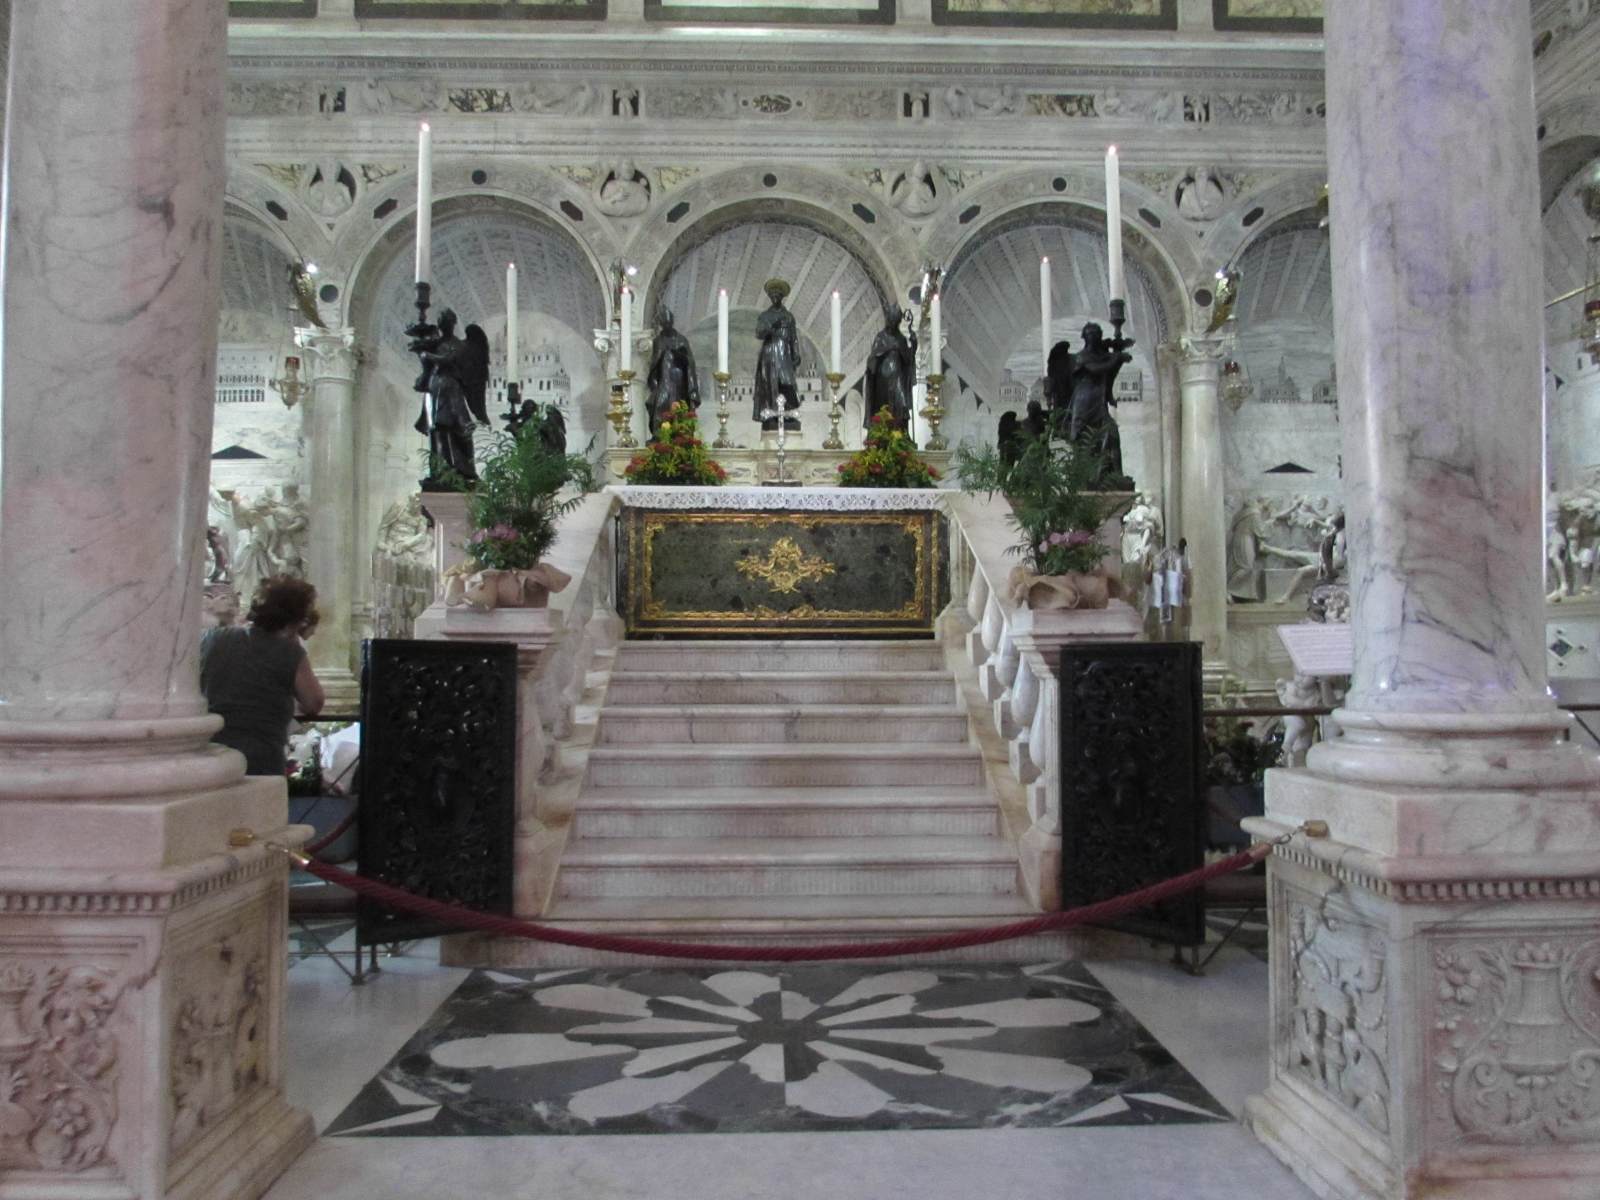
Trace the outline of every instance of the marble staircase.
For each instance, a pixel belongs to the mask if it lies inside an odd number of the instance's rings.
[[[618,650],[546,921],[559,926],[737,944],[786,944],[888,939],[997,923],[1035,915],[1019,889],[1016,845],[1002,834],[999,807],[987,784],[984,755],[973,738],[958,682],[940,644],[930,641],[627,642]],[[1049,936],[939,956],[994,960],[1073,953],[1071,937]],[[619,957],[554,949],[562,963],[617,962]]]

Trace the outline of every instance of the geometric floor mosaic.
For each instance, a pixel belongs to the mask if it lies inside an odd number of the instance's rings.
[[[1227,1113],[1080,963],[882,969],[826,965],[741,970],[616,968],[532,971],[474,971],[324,1133],[328,1136],[448,1136],[751,1132],[1085,1126],[1227,1121]]]

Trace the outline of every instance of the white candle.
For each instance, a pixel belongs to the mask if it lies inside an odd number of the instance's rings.
[[[1048,360],[1051,348],[1051,271],[1048,257],[1042,257],[1040,267],[1041,330],[1042,365],[1041,376],[1047,375]]]
[[[941,303],[939,294],[935,293],[931,298],[930,309],[930,374],[942,375]]]
[[[842,374],[841,358],[842,350],[842,313],[840,291],[834,290],[831,297],[831,373]]]
[[[1106,201],[1108,233],[1109,299],[1125,299],[1125,289],[1121,223],[1120,162],[1117,147],[1113,145],[1108,148],[1105,160],[1106,190]]]
[[[621,293],[620,336],[620,371],[631,371],[632,357],[632,290],[624,286]]]
[[[518,353],[518,278],[515,263],[509,263],[507,268],[506,283],[507,329],[507,356],[506,381],[508,385],[520,384],[520,375]]]
[[[727,289],[719,289],[717,315],[717,372],[724,374],[728,373],[729,345],[729,305]]]
[[[431,226],[432,186],[431,171],[432,165],[431,126],[425,122],[420,125],[418,144],[416,241],[415,252],[415,282],[430,282],[431,270]]]

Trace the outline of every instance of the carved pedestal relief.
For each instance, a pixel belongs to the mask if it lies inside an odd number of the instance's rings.
[[[1378,1134],[1387,1135],[1390,1127],[1390,1084],[1385,1064],[1388,1052],[1386,939],[1380,932],[1327,905],[1291,899],[1287,906],[1289,937],[1288,979],[1283,1001],[1288,1008],[1278,1014],[1280,1067],[1345,1108]]]
[[[111,1025],[124,987],[115,968],[88,964],[60,965],[21,957],[0,966],[0,1176],[11,1170],[73,1172],[114,1166],[108,1147],[117,1118],[118,1043]]]
[[[1600,1142],[1600,941],[1591,937],[1556,938],[1485,936],[1444,938],[1432,945],[1432,989],[1426,1063],[1430,1145],[1436,1149],[1468,1143],[1529,1146]]]

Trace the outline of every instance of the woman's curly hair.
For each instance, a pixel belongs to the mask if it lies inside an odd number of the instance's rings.
[[[263,579],[256,585],[247,619],[256,628],[267,633],[275,633],[287,628],[297,628],[302,636],[309,635],[320,621],[316,606],[316,588],[304,580],[286,575],[275,575]]]

